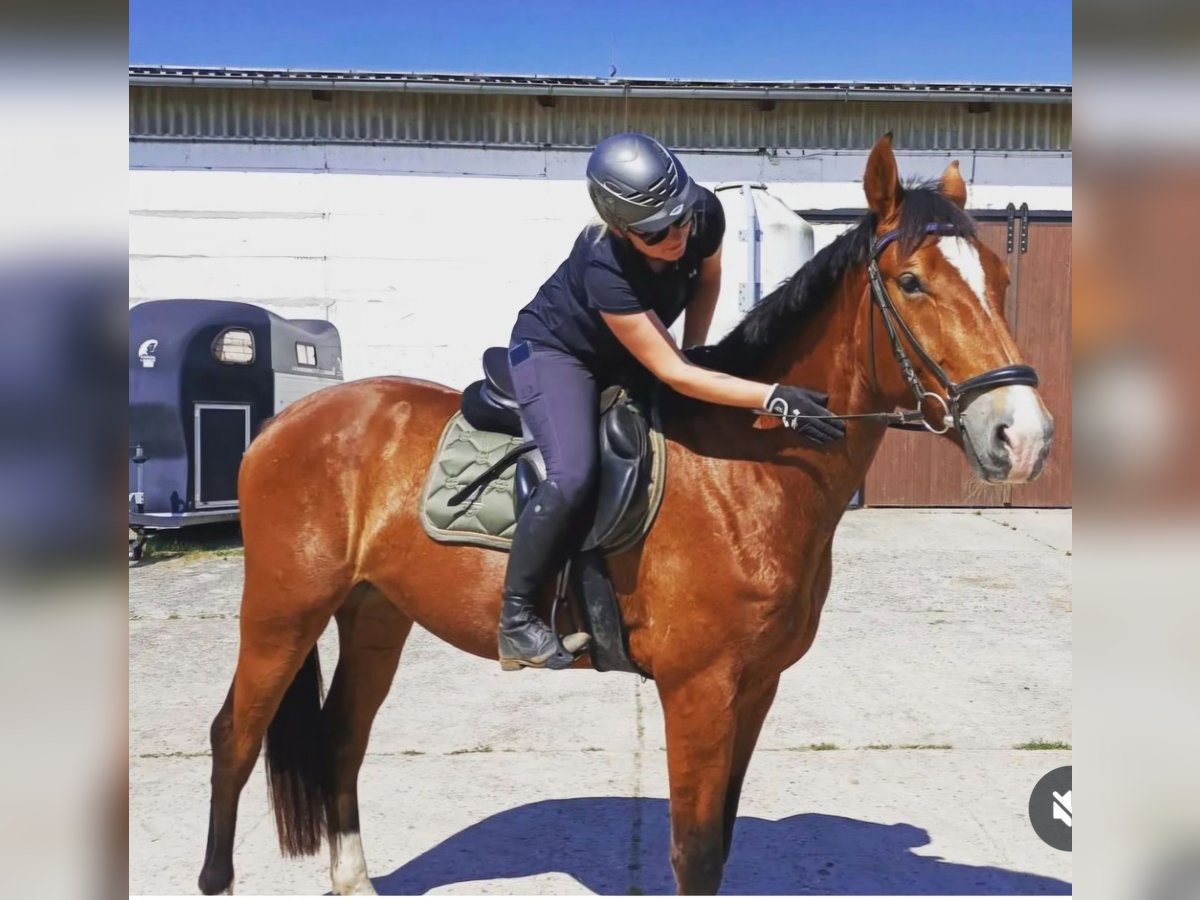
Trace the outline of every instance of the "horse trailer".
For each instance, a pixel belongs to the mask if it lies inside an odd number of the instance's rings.
[[[149,530],[172,529],[194,524],[236,520],[238,516],[237,477],[242,455],[264,423],[290,404],[315,391],[342,381],[341,341],[335,325],[323,320],[290,320],[248,303],[201,299],[174,299],[145,302],[130,308],[129,381],[129,523],[131,531],[130,558],[139,559]]]

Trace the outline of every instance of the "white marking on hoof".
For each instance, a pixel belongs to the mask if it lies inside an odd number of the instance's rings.
[[[333,892],[341,896],[360,895],[377,895],[369,878],[360,834],[356,832],[340,833],[336,846],[331,848],[331,873]]]

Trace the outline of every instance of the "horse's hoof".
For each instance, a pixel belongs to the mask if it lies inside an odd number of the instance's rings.
[[[358,882],[348,887],[335,889],[334,893],[341,896],[371,896],[378,895],[369,878]]]
[[[233,895],[234,881],[232,875],[229,876],[224,888],[219,890],[215,890],[216,885],[225,880],[219,873],[214,877],[207,873],[202,873],[199,883],[200,892],[205,895]]]

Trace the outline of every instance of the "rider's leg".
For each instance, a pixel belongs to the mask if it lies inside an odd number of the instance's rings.
[[[560,655],[554,632],[535,612],[535,605],[547,582],[559,572],[579,538],[579,513],[589,505],[596,480],[598,464],[598,389],[593,374],[573,356],[533,345],[529,352],[516,353],[512,369],[514,388],[524,419],[546,463],[546,479],[529,498],[515,529],[506,573],[499,636],[499,655],[503,668],[514,669],[523,666],[559,668],[569,663],[571,658]],[[585,647],[589,636],[578,632],[562,640],[571,657]]]

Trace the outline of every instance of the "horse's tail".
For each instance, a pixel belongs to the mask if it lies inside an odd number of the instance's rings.
[[[318,648],[314,645],[283,697],[277,711],[268,728],[266,739],[266,765],[269,803],[273,806],[281,851],[288,856],[312,855],[318,852],[326,826],[326,809],[331,790],[331,763],[321,710],[323,687]]]

